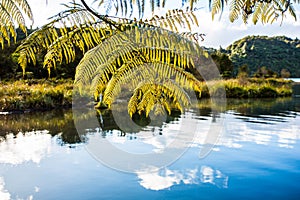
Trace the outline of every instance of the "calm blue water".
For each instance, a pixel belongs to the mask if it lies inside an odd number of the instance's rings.
[[[154,151],[162,147],[171,135],[168,131],[170,127],[177,127],[187,115],[192,115],[194,120],[199,122],[198,135],[189,149],[173,163],[156,171],[149,171],[145,168],[135,173],[127,173],[112,169],[102,164],[98,161],[87,151],[86,146],[89,141],[80,142],[73,123],[71,111],[66,111],[21,115],[0,115],[0,153],[0,200],[11,199],[68,199],[73,200],[80,199],[300,199],[300,99],[278,99],[276,100],[228,100],[227,108],[218,114],[212,112],[209,103],[205,102],[199,105],[200,113],[191,110],[184,115],[178,115],[161,125],[159,133],[145,136],[139,133],[122,136],[119,132],[118,128],[111,119],[110,113],[103,113],[101,118],[104,125],[95,129],[117,146],[128,151]],[[224,125],[220,137],[210,153],[204,158],[199,158],[199,153],[203,145],[203,139],[205,132],[215,120],[224,119]],[[156,133],[156,129],[147,128],[143,130]]]

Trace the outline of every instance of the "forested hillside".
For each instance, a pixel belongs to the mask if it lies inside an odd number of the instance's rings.
[[[236,41],[226,48],[227,52],[235,67],[235,74],[237,73],[239,67],[247,65],[250,75],[261,73],[262,69],[266,71],[271,71],[276,72],[279,76],[282,74],[282,70],[286,72],[289,71],[291,77],[300,77],[300,39],[291,39],[287,37],[283,36],[272,37],[262,36],[248,36],[244,38]]]

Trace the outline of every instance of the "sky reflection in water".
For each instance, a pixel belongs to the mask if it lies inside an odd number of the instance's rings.
[[[198,121],[198,134],[193,144],[184,155],[171,165],[158,170],[152,166],[136,171],[136,175],[119,172],[105,167],[94,159],[86,152],[84,143],[67,143],[76,141],[71,133],[66,135],[62,127],[61,132],[50,130],[15,132],[13,127],[11,133],[3,133],[0,142],[0,199],[95,199],[99,197],[106,199],[128,199],[143,195],[148,199],[158,199],[163,198],[184,199],[201,197],[205,199],[248,198],[253,199],[266,196],[275,199],[279,199],[287,196],[291,199],[296,199],[300,189],[296,180],[299,180],[300,166],[299,146],[300,132],[299,99],[289,99],[280,101],[275,101],[270,104],[254,101],[250,101],[230,103],[225,112],[220,115],[226,118],[222,136],[209,155],[203,159],[199,159],[199,151],[202,147],[208,130],[213,120],[208,107],[200,107],[201,116],[194,115],[194,120]],[[181,122],[180,116],[159,127],[147,127],[138,133],[122,135],[121,131],[116,128],[106,130],[104,136],[117,147],[126,151],[133,152],[147,153],[153,151],[159,151],[169,144],[172,139],[172,133],[177,130]],[[103,127],[94,130],[94,134],[102,134]],[[5,119],[1,116],[0,123],[5,124]],[[151,191],[161,191],[158,193],[148,193]]]

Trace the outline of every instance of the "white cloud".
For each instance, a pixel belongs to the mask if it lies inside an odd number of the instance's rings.
[[[11,195],[10,194],[5,188],[5,183],[3,177],[0,177],[0,199],[3,200],[9,200],[11,199]]]

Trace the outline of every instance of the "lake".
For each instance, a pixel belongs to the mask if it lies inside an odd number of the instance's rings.
[[[96,112],[92,110],[86,115],[82,115],[74,121],[72,110],[60,110],[48,112],[17,114],[1,113],[0,118],[0,199],[44,199],[77,200],[88,199],[269,199],[300,199],[300,98],[286,98],[282,99],[267,99],[247,100],[227,99],[226,108],[213,105],[206,99],[183,114],[177,113],[161,118],[154,116],[150,119],[136,120],[137,128],[124,132],[121,122],[126,122],[126,108],[117,108],[115,112],[109,111]],[[130,171],[123,158],[102,146],[95,150],[89,145],[98,140],[105,140],[118,149],[129,154],[142,156],[156,152],[159,157],[173,141],[177,141],[178,153],[168,164],[163,164],[164,160],[153,165],[143,166],[137,165],[132,167]],[[183,135],[186,123],[194,129],[193,141]],[[84,124],[82,128],[83,133],[77,134],[78,124]],[[99,158],[97,154],[99,149],[108,157]],[[99,124],[87,123],[92,118],[96,118]],[[109,158],[117,162],[110,163]],[[213,139],[211,134],[217,133]],[[188,147],[182,144],[184,143],[189,143]],[[206,146],[208,140],[210,145]]]

